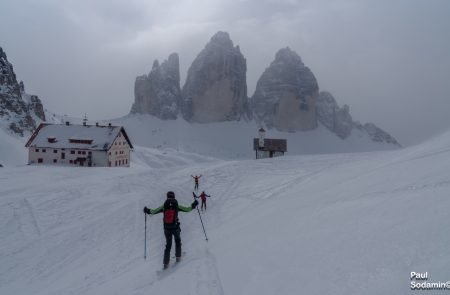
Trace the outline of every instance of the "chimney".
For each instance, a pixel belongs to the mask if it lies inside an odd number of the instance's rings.
[[[86,122],[84,120],[83,125],[84,126],[86,126]]]
[[[65,123],[66,126],[69,126],[70,124],[69,120],[68,122],[67,120]]]
[[[108,127],[112,127],[112,124],[110,123],[108,123]]]
[[[99,127],[99,123],[97,121],[96,123],[96,127]]]
[[[263,128],[260,128],[259,131],[259,145],[258,143],[259,148],[264,148],[265,131]]]

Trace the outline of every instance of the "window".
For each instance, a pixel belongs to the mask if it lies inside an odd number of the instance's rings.
[[[111,161],[109,161],[109,167],[111,167]]]
[[[87,144],[92,144],[93,140],[91,139],[78,139],[72,138],[68,140],[70,141],[68,142],[72,143]]]
[[[117,153],[119,152],[115,151],[115,155],[119,154]]]
[[[88,155],[91,155],[93,153],[90,151],[89,150]]]
[[[128,164],[128,159],[125,159],[125,164]]]
[[[78,154],[81,154],[83,152],[79,151],[78,150]]]
[[[42,152],[45,153],[46,153],[46,149],[42,149]]]
[[[115,162],[115,166],[117,166],[117,159]]]
[[[56,148],[55,150],[53,150],[54,153],[58,153],[57,152]]]
[[[42,158],[38,158],[38,163],[43,163],[43,159]]]
[[[62,152],[61,155],[61,159],[65,159],[65,152]]]
[[[57,160],[55,159],[54,158],[53,163],[57,163]]]
[[[73,162],[73,160],[70,160],[69,163],[72,164]]]
[[[86,153],[86,151],[82,151],[82,154],[85,155]]]
[[[109,152],[109,155],[111,155],[111,152]]]
[[[39,149],[35,149],[35,152],[39,152]]]
[[[74,154],[75,154],[75,151],[73,150],[69,153]]]

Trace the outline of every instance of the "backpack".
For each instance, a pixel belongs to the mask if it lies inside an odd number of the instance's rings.
[[[172,198],[165,200],[164,207],[164,226],[167,227],[175,227],[177,226],[178,216],[178,203],[176,199]]]

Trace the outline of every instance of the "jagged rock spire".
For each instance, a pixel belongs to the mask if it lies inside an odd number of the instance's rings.
[[[177,53],[172,53],[160,66],[158,60],[154,61],[151,72],[147,75],[144,75],[136,78],[135,85],[135,102],[132,107],[131,113],[136,113],[149,114],[165,120],[170,119],[176,119],[179,112],[179,107],[181,99],[179,64],[179,58]]]
[[[275,128],[281,131],[286,131],[293,132],[303,130],[310,130],[317,127],[317,121],[315,109],[315,105],[318,93],[318,85],[315,77],[309,68],[304,65],[299,55],[288,47],[279,50],[276,54],[275,59],[264,72],[258,81],[255,92],[251,100],[252,109],[257,119],[269,128]]]
[[[234,47],[233,43],[227,32],[218,32],[211,38],[209,42],[196,58],[189,69],[186,81],[182,91],[183,96],[182,107],[182,115],[187,121],[204,123],[226,121],[233,121],[248,117],[249,112],[248,105],[246,78],[246,61],[238,46]]]

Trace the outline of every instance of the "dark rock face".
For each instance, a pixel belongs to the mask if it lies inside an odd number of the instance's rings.
[[[204,123],[255,119],[262,125],[285,132],[296,132],[316,129],[320,123],[341,139],[346,139],[356,130],[367,134],[373,141],[399,145],[395,139],[372,123],[362,124],[353,120],[347,105],[339,107],[334,97],[328,92],[320,92],[316,78],[310,69],[306,67],[297,53],[288,48],[279,49],[274,60],[258,80],[255,92],[250,101],[247,96],[246,73],[246,60],[240,51],[239,46],[234,46],[227,32],[217,32],[193,62],[189,69],[184,87],[180,91],[180,72],[178,55],[174,53],[160,65],[156,59],[150,74],[135,78],[135,100],[130,113],[150,114],[164,120],[176,119],[180,111],[185,120],[189,122]],[[33,106],[34,110],[40,110],[39,106]]]
[[[337,105],[335,98],[328,92],[320,92],[318,98],[316,106],[317,110],[317,115],[318,121],[322,123],[326,127],[335,134],[342,139],[347,138],[351,133],[354,124],[351,116],[349,112],[349,108],[346,104],[341,108]]]
[[[178,54],[173,53],[160,66],[158,61],[155,60],[151,71],[148,75],[144,75],[136,78],[135,85],[135,102],[132,107],[131,112],[132,113],[150,114],[164,120],[176,119],[178,115],[179,111],[181,99],[179,61]]]
[[[275,59],[258,80],[255,92],[251,100],[251,106],[256,118],[265,124],[269,128],[275,128],[281,131],[287,131],[292,132],[304,130],[311,130],[317,128],[316,107],[316,102],[318,94],[318,85],[315,77],[309,68],[305,66],[301,60],[300,56],[289,48],[284,48],[277,52]]]
[[[317,104],[317,116],[320,123],[321,123],[332,132],[342,139],[349,137],[353,129],[357,129],[364,133],[368,134],[372,141],[392,144],[400,146],[398,142],[390,135],[372,123],[367,123],[363,125],[358,122],[354,122],[349,112],[349,107],[345,104],[341,109],[338,105],[334,97],[328,92],[324,91],[319,93]]]
[[[218,32],[212,37],[210,41],[195,59],[188,71],[186,82],[182,90],[183,98],[181,106],[181,111],[184,119],[190,122],[197,122],[202,123],[239,120],[249,116],[246,79],[246,61],[237,45],[235,48],[227,32]]]
[[[35,95],[31,95],[30,98],[29,108],[33,111],[36,116],[43,121],[45,121],[45,113],[43,105],[39,98]]]
[[[39,119],[45,121],[44,109],[42,103],[37,96],[26,94],[23,82],[18,83],[11,63],[7,60],[7,56],[0,46],[0,118],[8,123],[10,130],[22,136],[24,135],[24,131],[33,131],[36,127],[36,123],[35,119]]]

